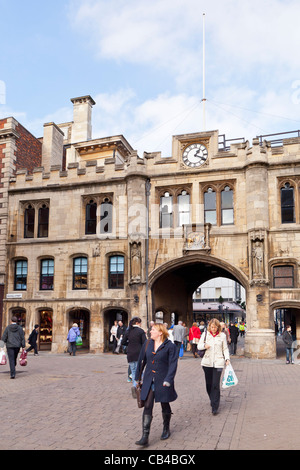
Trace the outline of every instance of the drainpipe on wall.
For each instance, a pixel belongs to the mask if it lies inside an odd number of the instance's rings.
[[[148,289],[149,267],[149,263],[150,265],[149,256],[149,238],[150,230],[151,230],[149,226],[149,199],[151,187],[150,180],[148,179],[147,178],[145,187],[146,193],[146,238],[145,255],[145,259],[146,281],[146,304],[147,326],[147,330],[149,327],[149,316],[148,295]]]

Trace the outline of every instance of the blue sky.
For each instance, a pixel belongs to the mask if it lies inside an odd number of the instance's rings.
[[[300,56],[298,52],[300,40],[300,0],[55,0],[48,2],[16,0],[0,0],[1,53],[0,58],[0,118],[13,116],[38,137],[43,136],[43,123],[53,121],[59,124],[73,119],[71,98],[90,94],[96,102],[93,112],[93,138],[123,134],[140,155],[145,151],[161,151],[166,156],[171,155],[171,135],[217,129],[228,138],[244,137],[251,142],[256,135],[288,131],[300,129]],[[205,13],[206,86],[205,125],[204,130],[202,94],[203,75],[202,58],[203,13]]]

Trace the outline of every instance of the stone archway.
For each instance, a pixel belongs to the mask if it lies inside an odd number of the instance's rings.
[[[110,330],[113,325],[115,320],[119,321],[120,319],[127,327],[129,322],[128,314],[127,310],[121,307],[107,307],[103,312],[103,326],[104,324],[103,333],[103,352],[110,352],[112,349],[112,343],[110,340]]]
[[[292,334],[295,341],[300,342],[300,301],[290,300],[278,300],[271,303],[270,306],[270,310],[272,314],[276,311],[281,310],[282,312],[282,321],[285,328],[289,324],[292,328]],[[281,344],[281,349],[280,346],[280,337],[277,337],[277,356],[281,355],[284,348],[284,345]]]
[[[247,296],[248,286],[248,281],[243,272],[224,261],[208,255],[200,254],[190,254],[165,263],[152,272],[149,277],[149,285],[152,294],[151,298],[152,306],[152,319],[157,310],[162,310],[170,314],[174,312],[178,319],[187,322],[192,319],[192,295],[198,286],[208,280],[219,277],[224,277],[232,279],[240,283],[245,289]],[[168,317],[166,321],[171,320]]]
[[[73,323],[77,323],[82,337],[82,342],[83,342],[82,346],[78,346],[78,349],[85,352],[89,351],[90,345],[90,311],[85,308],[73,308],[69,310],[69,324],[68,329],[71,328]]]

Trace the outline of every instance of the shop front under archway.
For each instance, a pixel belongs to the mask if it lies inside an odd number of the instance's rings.
[[[113,343],[110,339],[111,336],[110,332],[115,320],[116,321],[122,321],[127,328],[129,322],[128,317],[128,313],[125,309],[119,308],[112,308],[105,309],[104,314],[104,352],[111,352],[113,348]]]
[[[77,346],[78,352],[88,352],[89,350],[90,318],[90,314],[89,310],[80,308],[74,308],[69,311],[69,330],[72,326],[76,322],[79,328],[82,339],[82,346]]]

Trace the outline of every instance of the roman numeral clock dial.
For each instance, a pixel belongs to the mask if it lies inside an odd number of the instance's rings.
[[[186,147],[184,151],[182,156],[184,164],[190,167],[195,168],[193,167],[198,167],[204,164],[208,156],[208,151],[207,149],[203,144],[199,143],[194,143]]]

